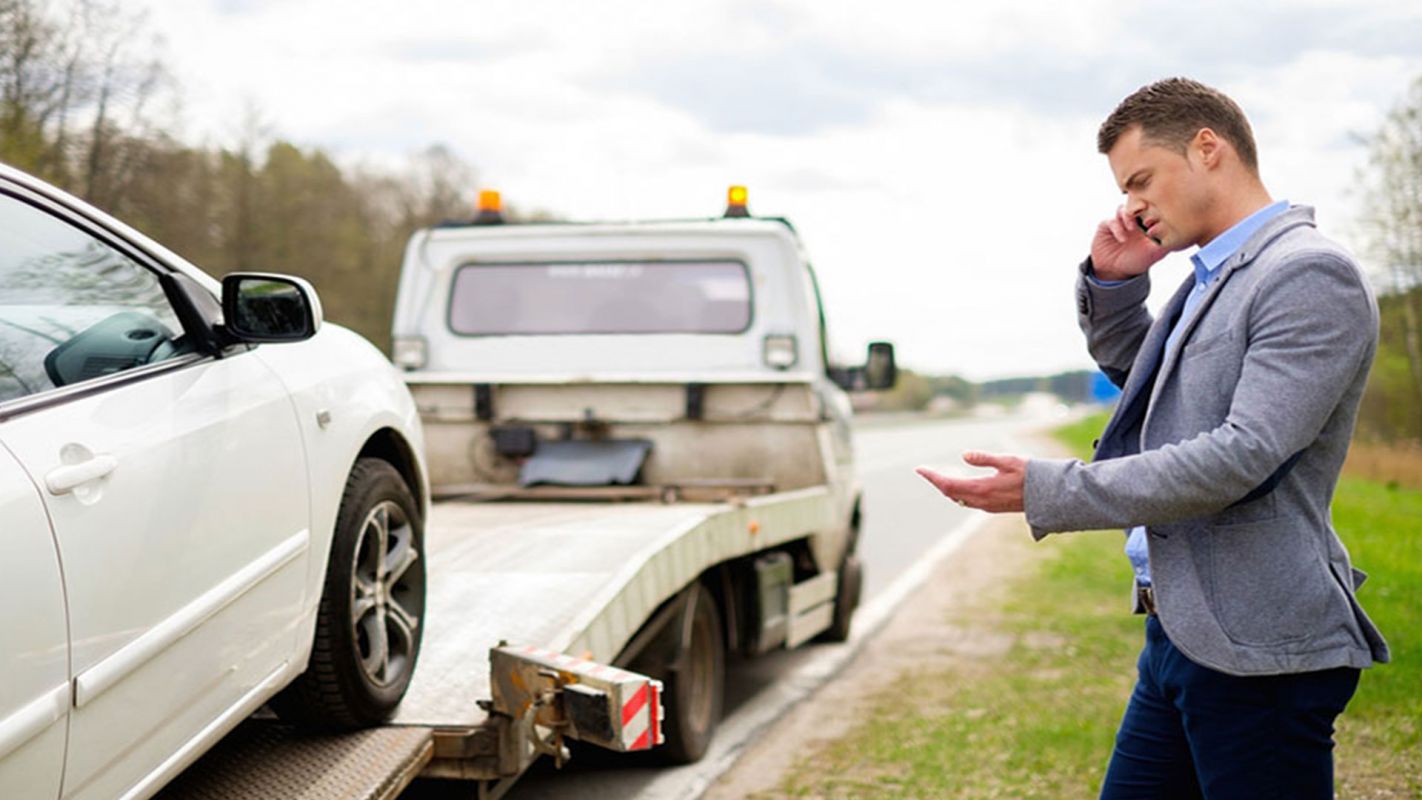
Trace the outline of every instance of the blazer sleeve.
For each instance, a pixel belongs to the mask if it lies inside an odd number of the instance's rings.
[[[1291,456],[1314,443],[1346,392],[1365,377],[1377,333],[1376,309],[1356,267],[1339,254],[1321,251],[1301,254],[1257,283],[1248,311],[1247,349],[1226,419],[1221,424],[1190,439],[1134,455],[1087,464],[1075,459],[1033,459],[1027,463],[1024,492],[1027,518],[1035,539],[1056,532],[1170,523],[1219,512],[1263,482]]]
[[[1114,384],[1123,388],[1137,353],[1152,323],[1152,318],[1145,305],[1151,286],[1148,273],[1121,282],[1103,283],[1094,278],[1089,256],[1080,266],[1076,289],[1078,324],[1086,336],[1088,351],[1101,369]]]

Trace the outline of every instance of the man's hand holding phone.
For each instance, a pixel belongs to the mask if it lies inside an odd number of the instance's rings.
[[[1099,224],[1091,245],[1092,264],[1096,276],[1102,280],[1125,280],[1142,274],[1167,254],[1167,250],[1148,237],[1141,221],[1137,218],[1127,214],[1123,206],[1118,208],[1114,216],[1103,221]]]

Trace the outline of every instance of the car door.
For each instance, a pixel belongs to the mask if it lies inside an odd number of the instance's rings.
[[[67,638],[63,592],[57,550],[37,487],[0,444],[0,553],[0,610],[0,660],[0,798],[55,798],[59,795],[65,749],[66,725],[70,703]]]
[[[38,486],[57,541],[68,601],[72,654],[73,698],[63,796],[115,798],[198,755],[193,745],[261,700],[290,671],[308,563],[309,511],[303,448],[292,405],[279,378],[251,352],[239,351],[219,359],[193,352],[156,278],[159,265],[102,229],[19,192],[0,196],[0,438]]]

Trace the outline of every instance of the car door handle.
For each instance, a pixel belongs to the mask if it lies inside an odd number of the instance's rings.
[[[52,495],[67,495],[82,485],[106,476],[116,469],[118,462],[114,456],[106,454],[94,454],[90,459],[81,462],[58,467],[45,474],[46,485]]]

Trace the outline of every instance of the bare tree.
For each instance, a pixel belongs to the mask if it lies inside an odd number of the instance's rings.
[[[1396,295],[1401,309],[1404,344],[1417,397],[1422,399],[1422,334],[1416,302],[1422,288],[1422,76],[1415,80],[1370,141],[1370,158],[1362,180],[1365,190],[1363,228],[1372,260],[1377,264],[1384,291]]]
[[[88,91],[93,100],[86,110],[89,118],[88,134],[81,143],[85,152],[81,159],[83,179],[79,188],[89,201],[106,208],[115,209],[151,150],[146,141],[158,135],[161,126],[148,114],[155,94],[169,86],[169,76],[160,61],[140,54],[156,50],[157,39],[146,34],[147,20],[144,13],[126,14],[117,5],[83,0],[79,5],[85,39],[91,56],[86,72],[91,84]]]
[[[45,135],[53,119],[63,119],[66,104],[72,101],[74,83],[71,72],[59,66],[72,63],[61,28],[39,11],[31,0],[0,0],[0,159],[54,177],[53,169],[45,169],[53,161],[52,143]]]
[[[160,130],[151,109],[154,98],[172,87],[159,59],[144,54],[157,51],[155,38],[146,34],[146,16],[124,12],[116,3],[87,0],[45,4],[29,0],[0,0],[0,158],[77,192],[101,206],[112,207],[149,152],[144,142]]]

